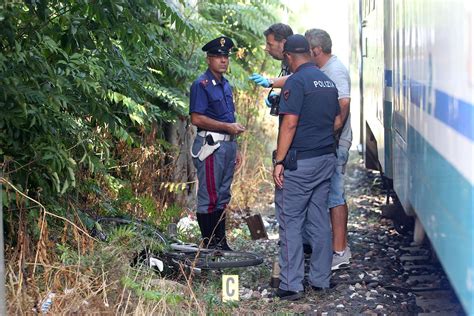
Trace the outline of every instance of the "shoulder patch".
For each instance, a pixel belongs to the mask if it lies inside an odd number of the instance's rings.
[[[290,90],[288,89],[284,91],[283,94],[285,100],[289,100],[288,99],[290,95]]]
[[[206,87],[208,85],[209,81],[208,79],[204,79],[200,81],[200,84],[204,87]]]

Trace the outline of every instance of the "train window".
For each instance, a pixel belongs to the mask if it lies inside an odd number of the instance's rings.
[[[365,17],[369,15],[370,11],[370,1],[372,0],[367,0],[363,1],[364,3],[364,15]]]
[[[367,48],[367,44],[368,40],[367,36],[364,36],[364,42],[362,48],[362,57],[368,57]]]
[[[369,15],[375,8],[375,4],[376,0],[368,0],[364,1],[364,10],[365,16]]]

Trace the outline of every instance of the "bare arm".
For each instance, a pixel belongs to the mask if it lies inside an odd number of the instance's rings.
[[[341,110],[340,114],[341,116],[342,122],[344,122],[348,116],[350,112],[350,98],[343,98],[339,100],[340,110]]]
[[[296,130],[297,125],[299,120],[299,116],[290,114],[283,115],[283,117],[278,136],[276,157],[276,160],[282,160],[285,158],[293,140]]]
[[[337,133],[341,130],[343,126],[343,122],[341,116],[341,114],[340,114],[336,116],[335,119],[334,123],[334,127],[333,127],[335,132]]]
[[[341,98],[343,99],[339,99],[340,113],[336,118],[334,124],[334,130],[337,131],[343,128],[343,125],[347,118],[350,112],[350,98]]]
[[[238,123],[231,123],[221,122],[213,119],[201,114],[197,113],[191,113],[191,120],[192,124],[204,130],[210,131],[225,132],[232,135],[237,135],[245,131],[245,127]]]
[[[270,79],[273,81],[273,87],[276,88],[283,88],[284,85],[287,79],[290,75],[286,75],[288,76],[284,76]]]

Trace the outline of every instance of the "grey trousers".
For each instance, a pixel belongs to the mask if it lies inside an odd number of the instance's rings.
[[[336,158],[334,154],[329,154],[321,156],[302,160],[298,160],[298,168],[294,171],[284,170],[283,188],[275,190],[275,201],[276,215],[279,223],[280,245],[279,261],[281,270],[280,277],[280,289],[290,291],[302,291],[304,276],[304,257],[302,243],[303,228],[312,240],[312,253],[310,263],[309,281],[310,285],[325,288],[329,287],[332,257],[332,248],[330,219],[328,209],[328,196],[330,188],[330,180],[335,168]]]
[[[220,147],[212,154],[203,161],[201,161],[197,158],[193,158],[193,163],[197,171],[198,182],[197,205],[197,213],[211,213],[218,209],[225,209],[231,198],[231,186],[233,179],[237,148],[237,143],[234,141],[225,141],[220,143]],[[204,141],[203,137],[197,135],[193,145],[192,150],[193,154],[198,153]]]

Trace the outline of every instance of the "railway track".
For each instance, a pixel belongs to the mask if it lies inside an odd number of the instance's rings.
[[[464,315],[464,312],[446,276],[446,275],[431,249],[426,245],[422,246],[417,246],[401,247],[402,254],[399,260],[404,272],[406,288],[416,295],[416,305],[423,311],[417,315]]]

